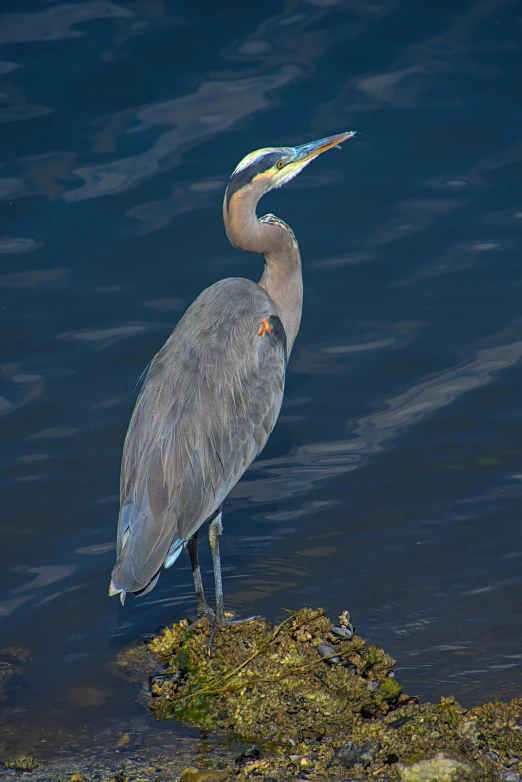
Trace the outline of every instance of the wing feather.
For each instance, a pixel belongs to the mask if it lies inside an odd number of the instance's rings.
[[[165,562],[173,543],[179,548],[220,505],[247,468],[263,448],[277,420],[283,397],[286,362],[286,336],[274,303],[262,288],[249,280],[229,279],[220,282],[203,292],[185,314],[167,342],[152,361],[132,416],[125,442],[121,475],[121,503],[117,542],[117,562],[112,575],[114,591],[141,591],[148,588]],[[271,332],[258,336],[260,322],[270,318]]]

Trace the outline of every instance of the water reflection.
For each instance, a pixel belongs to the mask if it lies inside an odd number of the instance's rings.
[[[147,330],[147,326],[139,324],[133,324],[131,325],[125,325],[106,329],[96,330],[87,329],[74,332],[68,332],[57,335],[58,339],[69,341],[77,340],[81,341],[96,342],[110,340],[111,344],[117,339],[128,337],[141,333]]]
[[[29,439],[52,439],[59,438],[68,437],[77,433],[78,429],[73,428],[69,427],[54,427],[37,432],[31,435]]]
[[[29,287],[47,283],[56,282],[63,279],[67,273],[67,269],[61,268],[54,269],[38,270],[7,274],[0,275],[0,286],[11,287]]]
[[[27,569],[26,573],[31,574],[36,574],[34,578],[30,580],[27,584],[15,588],[11,591],[14,594],[29,590],[39,589],[54,583],[70,576],[76,570],[76,565],[57,565],[53,566],[47,566]]]
[[[95,19],[110,18],[132,18],[136,15],[129,9],[106,0],[88,0],[90,1],[71,4],[55,5],[45,10],[34,13],[12,13],[4,16],[0,30],[0,43],[8,44],[25,42],[44,41],[53,41],[63,39],[80,37],[85,34],[82,30],[70,29],[78,25]]]
[[[119,159],[111,163],[74,169],[74,174],[84,180],[84,184],[63,194],[63,198],[70,202],[123,192],[142,180],[161,170],[163,172],[173,165],[173,161],[166,164],[162,162],[175,151],[231,127],[240,119],[269,105],[266,93],[295,79],[299,72],[294,66],[285,66],[275,75],[246,79],[206,82],[200,85],[195,93],[133,112],[131,118],[141,123],[128,129],[127,134],[144,133],[152,128],[173,125],[175,129],[161,134],[151,147],[141,154]],[[130,114],[119,117],[119,122],[126,123],[131,119]]]
[[[516,364],[522,356],[522,341],[491,348],[479,350],[475,359],[449,370],[434,378],[417,384],[399,395],[383,401],[382,405],[386,409],[359,420],[353,430],[353,438],[331,442],[319,442],[299,448],[293,453],[286,456],[268,460],[259,459],[250,470],[266,473],[263,482],[243,480],[234,490],[234,497],[247,498],[253,502],[257,500],[272,501],[298,495],[313,489],[315,483],[356,469],[364,463],[369,455],[379,453],[393,439],[404,434],[409,427],[420,422],[440,408],[452,403],[460,396],[493,381],[497,373]]]
[[[146,233],[156,230],[168,225],[174,217],[184,213],[215,206],[216,200],[216,191],[222,192],[226,185],[226,181],[212,179],[195,182],[181,183],[173,189],[170,196],[158,201],[152,201],[140,204],[128,210],[128,216],[141,223],[141,232]]]
[[[6,61],[0,61],[0,75],[4,74],[17,69],[19,67],[20,67],[18,63],[14,62]]]

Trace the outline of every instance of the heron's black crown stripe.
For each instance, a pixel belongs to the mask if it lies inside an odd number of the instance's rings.
[[[281,153],[275,152],[267,154],[236,174],[232,176],[228,184],[226,192],[226,203],[228,209],[231,196],[245,186],[257,175],[273,167],[281,157]]]

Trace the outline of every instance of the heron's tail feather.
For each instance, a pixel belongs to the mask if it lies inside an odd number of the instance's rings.
[[[127,593],[123,588],[117,586],[112,579],[109,586],[109,596],[114,596],[119,594],[120,598],[121,604],[124,605]],[[155,587],[161,572],[161,568],[156,575],[151,579],[149,583],[145,585],[145,587],[134,592],[136,596],[140,596],[144,595],[148,593]]]
[[[116,585],[112,579],[111,579],[108,592],[109,596],[114,596],[119,594],[120,598],[121,604],[124,605],[126,597],[126,592],[124,589],[120,588]]]
[[[110,595],[127,593],[146,594],[156,585],[161,570],[169,554],[175,529],[175,519],[164,515],[154,518],[149,506],[142,497],[142,503],[138,506],[134,501],[123,506],[120,513],[119,526],[119,542],[116,562],[111,575]]]

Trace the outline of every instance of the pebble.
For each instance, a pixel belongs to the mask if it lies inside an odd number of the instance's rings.
[[[337,656],[333,656],[329,658],[330,655],[337,655],[337,651],[332,647],[325,644],[321,644],[316,649],[318,653],[321,657],[329,657],[325,662],[331,665],[335,665],[341,663],[341,659]]]
[[[376,743],[368,742],[362,745],[358,745],[354,742],[348,742],[340,747],[336,754],[335,759],[342,764],[345,768],[349,769],[353,767],[357,764],[362,765],[365,769],[374,761],[376,753],[380,746]]]
[[[229,772],[210,769],[184,768],[180,778],[180,782],[220,782],[226,779],[230,776]],[[125,773],[120,775],[116,775],[115,779],[129,779]]]
[[[360,757],[360,764],[365,768],[371,765],[375,759],[376,752],[379,750],[380,745],[376,743],[369,743],[365,744],[366,748]]]
[[[367,684],[367,689],[371,691],[372,692],[374,692],[378,690],[380,686],[379,682],[374,680],[375,681],[370,681],[368,685]]]
[[[149,676],[149,686],[152,687],[156,685],[160,686],[168,682],[176,682],[181,678],[180,673],[177,671],[172,674],[163,673],[159,673]]]
[[[144,645],[148,645],[155,637],[156,636],[152,633],[146,633],[139,637],[139,642]]]
[[[508,771],[503,774],[502,778],[502,782],[521,782],[521,778],[519,774],[513,771]]]
[[[345,640],[351,640],[353,636],[353,628],[347,627],[333,626],[331,632],[335,635]]]
[[[251,746],[246,748],[235,760],[236,765],[242,765],[248,762],[258,760],[261,756],[262,752],[260,747],[256,744],[252,744]]]
[[[404,717],[400,717],[389,724],[389,727],[393,729],[397,729],[403,726],[409,722],[412,721],[413,718],[409,716],[402,716]]]

